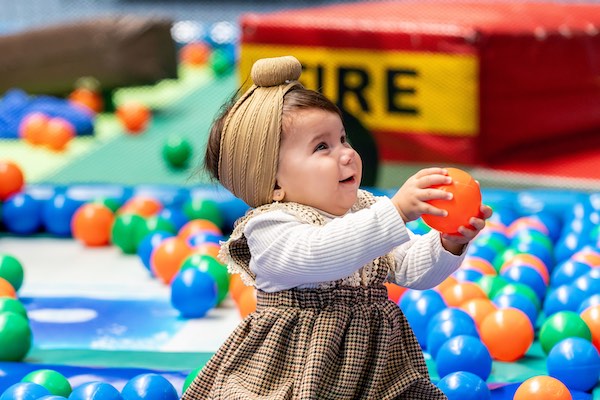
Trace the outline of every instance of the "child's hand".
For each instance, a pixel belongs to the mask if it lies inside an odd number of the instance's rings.
[[[486,205],[482,205],[480,209],[480,215],[477,217],[472,217],[469,221],[470,227],[461,226],[458,229],[459,234],[442,234],[441,237],[443,247],[447,250],[455,254],[460,254],[465,244],[466,244],[476,237],[479,232],[485,227],[485,221],[491,217],[492,213],[492,209]]]
[[[428,214],[440,216],[446,216],[447,212],[431,205],[426,201],[437,199],[443,199],[450,200],[453,194],[443,190],[432,188],[432,186],[452,183],[446,169],[434,167],[421,170],[407,180],[391,199],[405,223],[417,219],[423,214]]]

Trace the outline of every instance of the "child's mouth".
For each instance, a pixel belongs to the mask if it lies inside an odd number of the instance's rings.
[[[352,176],[350,177],[340,181],[340,183],[353,183],[354,181],[354,177]]]

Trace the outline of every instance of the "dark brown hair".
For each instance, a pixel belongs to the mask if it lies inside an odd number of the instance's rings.
[[[293,88],[284,95],[282,120],[288,114],[298,110],[307,109],[319,109],[338,114],[342,119],[342,114],[338,107],[330,100],[322,94],[318,92],[300,87]],[[227,115],[237,100],[238,91],[234,97],[224,105],[211,126],[204,161],[204,166],[212,178],[219,180],[218,169],[220,153],[221,135]]]

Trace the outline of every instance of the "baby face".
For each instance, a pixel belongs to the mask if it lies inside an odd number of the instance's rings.
[[[304,109],[285,116],[280,147],[278,170],[276,176],[277,183],[285,194],[284,201],[296,202],[317,208],[328,213],[339,216],[345,214],[357,200],[357,192],[362,178],[362,162],[358,154],[347,141],[345,130],[341,120],[337,114],[319,109]]]

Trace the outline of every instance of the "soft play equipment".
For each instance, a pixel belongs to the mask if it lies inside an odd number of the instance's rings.
[[[63,95],[74,89],[75,81],[82,77],[94,77],[104,90],[127,86],[151,84],[163,79],[177,77],[177,61],[176,48],[170,32],[172,21],[167,19],[152,17],[125,16],[111,17],[73,22],[43,27],[21,32],[0,36],[0,94],[12,88],[19,88],[31,94],[46,94]]]
[[[322,91],[358,120],[373,136],[380,160],[469,164],[513,171],[600,179],[600,111],[600,87],[597,83],[600,67],[596,59],[600,51],[600,4],[543,2],[525,3],[503,2],[386,2],[382,1],[323,6],[263,14],[246,14],[241,21],[242,29],[240,67],[242,83],[248,75],[253,62],[258,58],[292,54],[302,62],[304,70],[301,80],[308,87]]]

